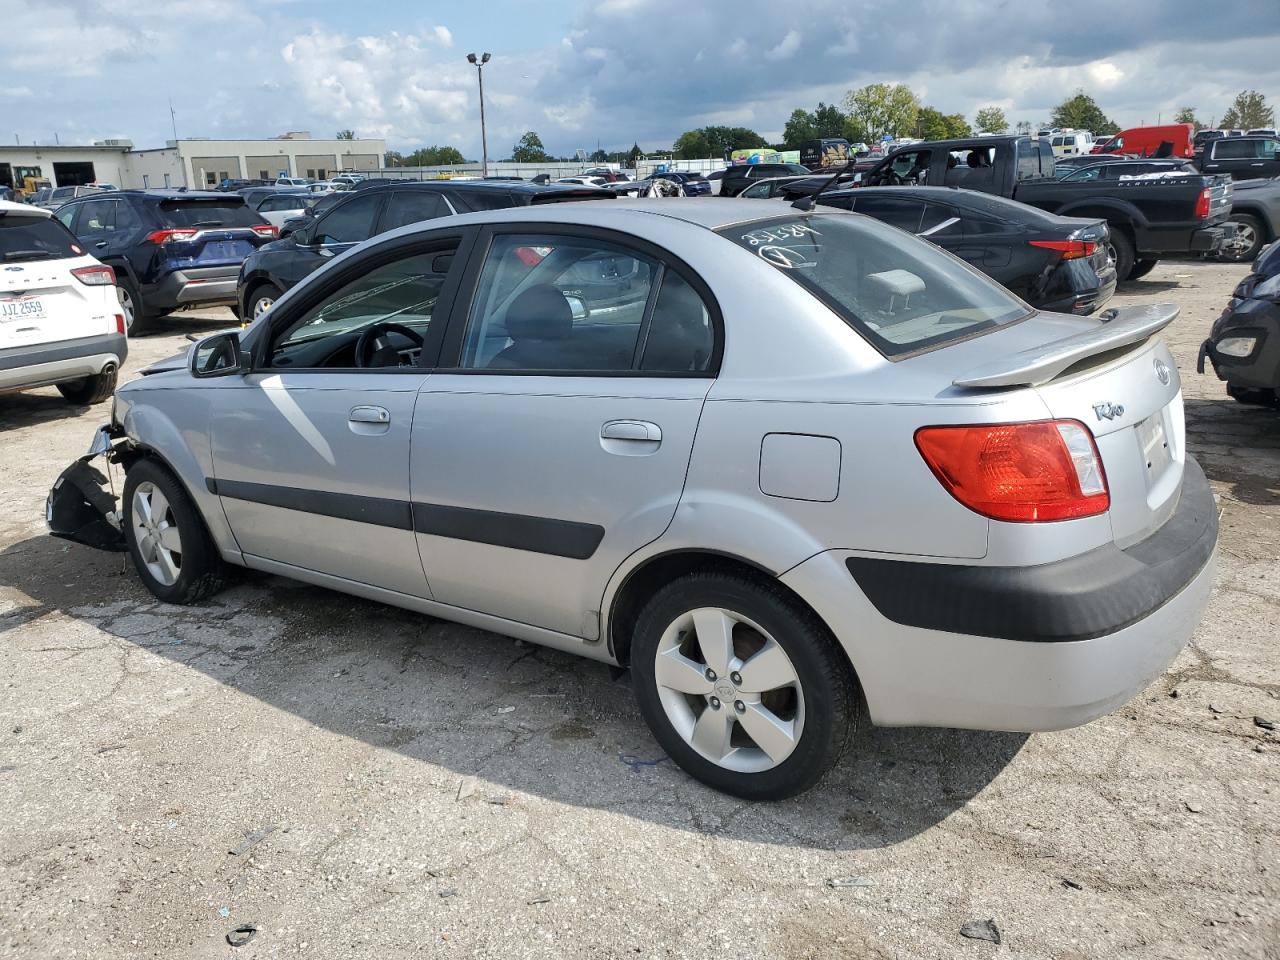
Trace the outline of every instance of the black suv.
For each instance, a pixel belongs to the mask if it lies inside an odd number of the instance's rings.
[[[428,181],[384,180],[366,181],[329,208],[279,240],[264,247],[245,260],[240,272],[237,293],[238,314],[247,321],[255,318],[274,303],[278,297],[335,256],[370,237],[409,224],[455,214],[536,204],[591,199],[613,199],[612,193],[593,187],[551,184],[545,186],[522,181]]]
[[[813,176],[812,172],[807,167],[797,164],[758,163],[760,164],[739,164],[728,167],[724,172],[719,193],[723,197],[735,197],[754,181],[762,179],[789,176]]]
[[[1265,136],[1250,137],[1233,137],[1214,140],[1207,143],[1200,159],[1200,169],[1207,174],[1229,174],[1235,179],[1271,178],[1280,175],[1280,138]]]
[[[174,190],[122,190],[78,198],[58,208],[54,215],[80,239],[89,254],[115,269],[119,296],[130,335],[142,332],[151,321],[180,307],[234,303],[237,277],[244,258],[277,237],[278,230],[245,204],[244,198],[233,193]]]

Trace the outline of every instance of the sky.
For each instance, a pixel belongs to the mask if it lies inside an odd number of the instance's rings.
[[[1081,87],[1122,127],[1170,120],[1179,106],[1195,106],[1202,121],[1217,121],[1241,89],[1257,89],[1280,109],[1280,0],[986,0],[789,0],[784,4],[751,0],[485,0],[469,3],[332,0],[41,0],[0,0],[0,139],[83,144],[109,137],[130,137],[138,147],[160,146],[173,136],[172,101],[179,137],[260,138],[298,129],[329,137],[342,128],[385,139],[392,150],[449,144],[478,159],[480,131],[476,73],[466,53],[493,53],[484,75],[490,157],[505,157],[524,130],[535,130],[553,155],[571,155],[578,149],[665,149],[684,130],[711,124],[747,126],[776,141],[793,109],[842,100],[847,90],[872,82],[905,82],[928,104],[971,119],[981,105],[1002,106],[1011,122],[1047,120],[1054,105]]]

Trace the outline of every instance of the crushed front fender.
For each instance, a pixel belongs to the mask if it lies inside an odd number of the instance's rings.
[[[93,461],[102,458],[102,467],[108,471],[117,448],[128,443],[117,428],[104,424],[96,430],[88,453],[72,462],[58,477],[50,491],[46,503],[46,519],[51,535],[100,549],[119,552],[127,549],[122,529],[122,520],[113,486],[107,474],[93,465]]]

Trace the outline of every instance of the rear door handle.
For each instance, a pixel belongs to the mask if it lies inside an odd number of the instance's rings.
[[[660,442],[662,438],[661,428],[653,422],[634,420],[611,420],[602,425],[600,435],[602,439],[643,442]]]
[[[383,407],[371,405],[361,405],[351,408],[348,419],[350,423],[387,424],[390,420],[389,412]]]
[[[108,247],[109,243],[106,241],[101,241],[96,243],[95,242],[95,247],[100,249]]]

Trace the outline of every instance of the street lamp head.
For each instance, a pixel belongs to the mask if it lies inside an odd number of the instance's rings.
[[[491,58],[490,52],[484,52],[481,59],[481,64],[487,64]]]
[[[468,53],[467,58],[468,62],[472,64],[477,64],[477,57],[475,53]]]

